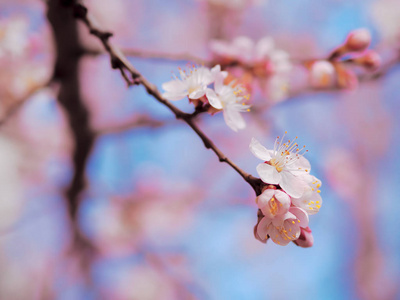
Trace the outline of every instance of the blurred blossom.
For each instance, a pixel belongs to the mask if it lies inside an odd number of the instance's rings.
[[[138,250],[146,243],[152,243],[154,244],[165,243],[177,236],[181,233],[187,231],[191,224],[195,207],[201,198],[203,194],[192,186],[185,186],[183,182],[179,188],[173,188],[167,184],[167,178],[157,182],[155,178],[153,180],[145,179],[137,183],[137,188],[136,192],[129,196],[123,197],[113,197],[110,202],[106,204],[97,210],[94,217],[95,231],[94,239],[106,253],[119,253],[123,254]],[[156,184],[157,188],[153,188]]]
[[[160,269],[147,265],[140,265],[131,268],[130,270],[126,271],[124,275],[116,284],[111,291],[107,292],[111,295],[110,299],[121,300],[157,300],[161,299],[170,300],[179,299],[179,290],[176,290],[171,278],[166,274],[163,273]]]
[[[254,5],[259,5],[266,2],[266,0],[197,0],[200,1],[204,1],[209,3],[210,5],[221,6],[227,7],[227,8],[236,10],[243,9],[247,6]]]
[[[52,58],[50,52],[51,48],[49,34],[47,28],[40,28],[40,33],[43,37],[39,39],[37,33],[30,31],[30,22],[27,16],[21,15],[16,16],[12,16],[0,20],[0,115],[6,114],[9,106],[16,102],[21,101],[46,83],[50,76],[52,71],[50,63]],[[46,51],[45,55],[42,51]]]
[[[317,61],[312,64],[310,71],[310,83],[313,88],[326,88],[331,87],[334,85],[335,81],[335,69],[331,62],[329,62],[325,60],[320,60],[322,61]]]
[[[369,7],[370,9],[370,13],[374,19],[378,28],[379,32],[383,39],[387,40],[392,43],[398,43],[400,36],[400,28],[398,22],[400,15],[400,5],[399,1],[395,0],[378,0],[376,1],[372,1]]]
[[[232,74],[248,84],[244,85],[251,91],[257,87],[256,82],[258,82],[258,86],[261,90],[271,101],[275,102],[284,100],[288,96],[289,86],[289,74],[292,70],[292,65],[287,52],[276,48],[273,39],[269,37],[265,37],[261,39],[256,43],[246,36],[240,36],[229,42],[218,40],[214,40],[210,42],[210,49],[216,62],[227,66],[228,70],[232,70]]]
[[[29,41],[28,31],[29,27],[28,20],[22,17],[12,17],[8,19],[4,19],[0,20],[0,60],[5,59],[11,57],[14,59],[20,57],[24,55],[28,49]]]
[[[22,169],[23,159],[22,161],[23,152],[13,140],[3,135],[0,135],[0,189],[1,193],[0,202],[0,229],[6,228],[15,222],[20,216],[23,206],[25,198],[21,173]]]
[[[340,196],[350,201],[357,200],[359,192],[363,189],[364,179],[364,172],[358,161],[354,155],[346,149],[337,148],[331,150],[330,154],[328,153],[325,170],[326,170],[326,177],[329,183]]]

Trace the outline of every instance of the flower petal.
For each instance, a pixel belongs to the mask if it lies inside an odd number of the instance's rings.
[[[280,230],[272,224],[270,224],[267,228],[267,233],[270,237],[273,242],[279,245],[284,246],[291,242],[291,239],[287,236]]]
[[[291,172],[287,171],[282,171],[281,174],[281,178],[282,178],[279,184],[284,191],[290,196],[296,198],[300,198],[307,189],[308,185],[303,181],[299,178],[293,175]]]
[[[220,73],[215,75],[215,79],[214,86],[216,92],[220,94],[221,94],[222,91],[224,86],[225,73],[221,72]],[[226,74],[227,76],[227,73]]]
[[[269,161],[271,158],[270,151],[268,150],[263,146],[261,144],[258,140],[253,137],[249,146],[251,152],[258,158],[264,161]]]
[[[257,166],[256,170],[260,177],[263,182],[271,184],[279,184],[281,180],[281,175],[276,169],[276,168],[270,165],[265,163],[262,163]]]
[[[175,101],[180,100],[187,96],[187,91],[182,91],[184,92],[166,92],[162,94],[163,98],[164,98],[171,101]]]
[[[243,118],[239,112],[233,109],[230,109],[228,105],[223,111],[224,119],[226,123],[232,130],[236,132],[237,131],[245,128],[246,124]]]
[[[280,210],[279,214],[285,213],[288,211],[291,204],[291,200],[289,196],[284,192],[276,189],[274,197],[283,205],[278,209]]]
[[[222,104],[219,98],[215,92],[215,91],[211,89],[207,89],[206,92],[206,94],[209,104],[213,107],[217,109],[223,109]]]
[[[172,80],[168,82],[162,84],[162,87],[165,91],[170,92],[181,92],[185,90],[186,90],[187,86],[186,85],[183,81],[179,80]]]
[[[292,174],[297,176],[300,175],[305,175],[309,174],[310,170],[311,170],[311,166],[309,162],[305,157],[301,156],[290,166],[290,170]]]
[[[296,207],[291,207],[289,211],[294,215],[296,216],[297,220],[296,225],[305,228],[308,226],[309,220],[308,215],[303,209]],[[298,222],[299,221],[301,222]]]
[[[262,209],[266,206],[267,206],[270,199],[274,196],[275,192],[275,190],[271,189],[267,189],[263,191],[261,195],[260,195],[256,198],[256,202],[259,208]]]
[[[265,217],[259,222],[259,223],[257,227],[257,232],[258,236],[262,239],[266,239],[267,233],[267,229],[269,225],[271,222],[271,220]]]
[[[310,215],[316,214],[319,210],[322,204],[322,199],[320,195],[315,191],[308,191],[304,193],[302,197],[298,198],[292,198],[292,204],[297,207],[301,208],[307,212]]]
[[[198,99],[205,95],[206,91],[204,88],[200,88],[202,89],[198,89],[189,94],[189,98],[192,99]]]

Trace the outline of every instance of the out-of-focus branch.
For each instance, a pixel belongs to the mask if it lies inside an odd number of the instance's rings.
[[[138,115],[126,122],[122,124],[120,124],[109,126],[105,126],[101,128],[95,129],[95,134],[98,135],[110,134],[123,132],[131,129],[143,127],[156,128],[160,127],[166,124],[166,122],[165,122],[151,118],[149,115],[141,114],[143,115]]]
[[[251,185],[257,195],[261,193],[261,187],[262,183],[260,179],[253,176],[244,171],[231,161],[196,124],[193,116],[182,111],[164,98],[162,96],[154,84],[150,83],[147,79],[143,77],[140,73],[128,60],[121,50],[114,46],[110,41],[112,33],[105,31],[104,32],[88,12],[87,8],[77,0],[73,0],[68,2],[68,6],[72,8],[75,17],[85,23],[91,34],[97,37],[102,43],[104,48],[109,54],[111,60],[111,64],[114,69],[118,69],[123,75],[124,79],[128,85],[142,85],[146,90],[148,94],[154,97],[157,101],[165,106],[174,113],[177,119],[184,121],[201,139],[207,149],[211,149],[217,156],[220,162],[224,162],[231,166],[247,183]],[[127,73],[128,73],[131,78],[128,77]]]
[[[169,60],[187,62],[193,62],[199,64],[205,64],[207,65],[211,63],[211,61],[207,59],[205,59],[192,55],[188,53],[170,53],[151,51],[136,49],[122,49],[121,51],[127,56],[137,57],[142,58],[162,60]]]
[[[49,86],[51,82],[51,80],[42,84],[38,84],[31,88],[24,96],[19,99],[15,99],[12,103],[7,109],[7,110],[4,114],[4,115],[0,120],[0,126],[4,125],[10,118],[16,114],[19,110],[35,93],[44,88]]]
[[[78,67],[80,56],[76,53],[82,53],[82,47],[79,41],[77,24],[69,12],[64,9],[60,0],[50,0],[47,2],[48,8],[47,15],[53,30],[57,53],[57,57],[54,72],[54,81],[60,82],[60,88],[58,96],[58,100],[61,106],[65,109],[70,127],[71,133],[75,142],[75,148],[73,154],[73,161],[74,171],[71,183],[65,192],[68,203],[68,209],[71,220],[73,233],[73,246],[79,250],[82,254],[92,254],[93,248],[91,244],[80,232],[78,222],[78,213],[80,202],[80,195],[85,186],[85,170],[87,162],[95,140],[95,133],[91,128],[89,122],[90,115],[88,110],[83,101],[80,90]]]
[[[128,48],[120,48],[121,52],[125,55],[129,57],[136,57],[145,59],[164,60],[182,62],[192,62],[198,64],[211,65],[212,61],[211,60],[195,56],[188,53],[174,53],[160,52],[148,50]],[[94,56],[104,54],[109,54],[102,50],[86,49],[84,54],[88,55],[92,55]]]

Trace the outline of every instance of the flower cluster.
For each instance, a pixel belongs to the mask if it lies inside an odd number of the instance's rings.
[[[252,88],[251,84],[256,78],[259,82],[259,86],[264,94],[273,101],[280,101],[286,98],[289,84],[289,73],[292,69],[292,64],[289,58],[289,54],[282,50],[276,48],[273,39],[269,37],[265,37],[256,42],[245,36],[239,36],[230,42],[215,40],[210,42],[210,49],[214,56],[215,61],[219,62],[224,65],[231,66],[239,65],[243,67],[244,73],[239,76],[246,78],[249,83],[249,89]]]
[[[22,15],[10,15],[0,20],[0,99],[2,100],[0,104],[0,118],[7,113],[10,106],[24,98],[46,82],[51,74],[52,69],[50,66],[51,60],[49,55],[43,55],[51,48],[50,39],[39,39],[39,35],[31,31],[29,17]],[[44,28],[40,28],[43,37],[49,37],[46,33]]]
[[[236,131],[245,128],[246,124],[240,113],[248,111],[250,106],[245,103],[249,98],[245,88],[233,80],[226,84],[228,72],[222,71],[219,64],[211,69],[203,66],[199,67],[192,66],[187,70],[179,69],[180,78],[174,75],[174,79],[161,85],[165,91],[163,97],[172,101],[180,100],[186,97],[198,108],[200,107],[205,110],[213,114],[219,111],[223,111],[223,115],[226,123],[232,130]],[[213,84],[213,88],[209,87]]]
[[[256,230],[256,237],[260,240],[264,242],[270,237],[274,243],[281,245],[286,245],[293,240],[298,245],[304,247],[308,247],[312,246],[313,242],[311,231],[308,226],[309,219],[308,215],[316,214],[319,210],[322,204],[322,200],[319,189],[321,185],[321,181],[310,174],[310,164],[304,155],[307,151],[304,147],[300,148],[297,142],[297,137],[292,141],[283,142],[285,135],[276,139],[273,150],[268,150],[253,138],[250,145],[251,152],[258,158],[264,161],[257,166],[257,171],[262,181],[266,184],[261,194],[256,198],[256,202],[262,214],[262,218],[258,222]]]

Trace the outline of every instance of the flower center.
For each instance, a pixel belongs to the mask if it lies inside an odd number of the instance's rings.
[[[198,86],[193,86],[189,87],[188,92],[189,96],[192,92],[194,92],[200,88],[200,86],[196,85]]]
[[[268,163],[276,168],[277,171],[280,172],[283,170],[283,165],[280,164],[282,163],[278,161],[277,163],[276,159],[272,158]]]
[[[269,202],[269,208],[271,215],[275,216],[277,214],[279,207],[278,209],[278,204],[276,198],[275,200],[275,196],[274,198],[273,196]]]

